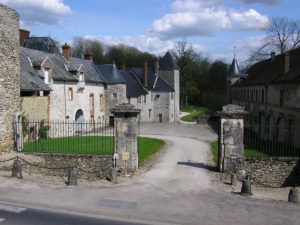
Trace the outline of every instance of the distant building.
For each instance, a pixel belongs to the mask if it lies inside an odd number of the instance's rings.
[[[300,127],[300,47],[284,54],[276,55],[272,53],[270,58],[259,62],[250,67],[247,72],[248,77],[235,83],[231,87],[232,103],[245,107],[245,110],[249,112],[247,122],[253,127],[253,131],[263,139],[290,144],[295,147],[300,147],[300,137],[299,139]]]

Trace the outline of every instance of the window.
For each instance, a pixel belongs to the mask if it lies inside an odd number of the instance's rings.
[[[130,105],[131,99],[129,96],[127,99],[127,103],[129,103]]]
[[[70,87],[68,90],[68,95],[69,101],[72,101],[73,99],[73,89]]]
[[[171,95],[171,100],[175,99],[174,98],[174,92],[172,92]]]
[[[117,97],[117,93],[112,93],[112,99],[117,99],[118,95]]]
[[[140,95],[137,99],[138,103],[141,103],[141,97]]]
[[[84,81],[84,73],[82,72],[80,72],[79,77],[79,81],[82,82]]]
[[[255,97],[256,102],[258,102],[259,97],[258,92],[258,90],[256,88]]]
[[[283,106],[283,101],[284,91],[282,90],[280,90],[280,106]]]
[[[44,71],[45,81],[44,79],[45,84],[49,84],[49,73],[48,69],[44,69]]]
[[[152,114],[152,109],[149,109],[149,118],[151,118]]]
[[[147,101],[147,97],[148,96],[144,95],[144,103],[148,102]]]
[[[104,102],[103,101],[103,96],[104,95],[100,94],[100,103],[99,101],[100,105],[100,111],[104,110],[103,109]]]
[[[263,104],[265,100],[264,97],[264,89],[262,89],[261,92],[261,101]]]
[[[89,102],[91,114],[93,114],[94,108],[94,94],[90,94]]]

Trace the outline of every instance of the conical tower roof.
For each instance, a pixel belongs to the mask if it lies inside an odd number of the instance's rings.
[[[237,76],[241,75],[241,73],[239,68],[238,63],[235,57],[234,58],[230,67],[229,71],[229,75],[232,76]]]

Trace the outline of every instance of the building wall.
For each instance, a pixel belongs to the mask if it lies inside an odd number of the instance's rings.
[[[171,111],[174,111],[174,121],[178,121],[179,117],[180,107],[180,75],[179,70],[174,70],[168,71],[164,70],[160,70],[159,72],[159,76],[163,78],[170,86],[174,88],[175,92],[174,101],[174,110]]]
[[[281,84],[279,85],[271,85],[265,86],[261,85],[240,87],[233,88],[233,98],[232,103],[245,107],[245,110],[249,112],[247,122],[255,133],[260,135],[263,139],[275,140],[281,143],[288,142],[296,147],[300,147],[300,139],[296,137],[300,132],[300,108],[299,104],[300,94],[300,84]]]
[[[153,95],[153,102],[154,106],[153,113],[153,121],[156,122],[161,122],[165,123],[172,122],[171,116],[170,113],[170,93],[168,92],[154,92]],[[161,116],[161,120],[160,118]]]
[[[16,115],[20,110],[20,75],[19,42],[19,16],[17,12],[5,6],[0,3],[0,64],[0,125],[0,152],[10,152],[13,148],[13,130],[12,123],[15,119]]]
[[[103,119],[105,111],[105,106],[100,108],[100,97],[101,93],[104,97],[104,88],[102,84],[88,83],[83,84],[77,83],[55,81],[50,85],[53,90],[50,95],[50,120],[63,120],[68,119],[74,122],[76,113],[78,110],[82,110],[85,121],[91,120],[93,115],[93,119],[98,120]],[[94,108],[91,107],[90,102],[90,96],[92,93],[94,96]],[[73,94],[73,98],[71,99],[69,90],[72,90]],[[85,87],[81,90],[80,87]]]
[[[47,121],[48,121],[49,107],[49,102],[50,98],[47,96],[31,96],[27,97],[22,97],[21,100],[21,108],[22,114],[24,114],[29,120],[30,121],[34,120],[35,121],[40,121],[44,119]]]
[[[142,122],[153,122],[153,102],[151,97],[151,93],[149,93],[149,94],[141,96],[138,98],[130,98],[130,100],[131,101],[127,102],[135,106],[136,108],[141,110],[140,114],[139,115],[139,120]]]
[[[117,105],[122,103],[126,103],[127,102],[126,93],[126,84],[109,84],[108,83],[107,88],[105,91],[105,111],[106,121],[109,117],[114,115],[109,111]],[[117,94],[117,98],[113,98],[113,94],[115,93]]]

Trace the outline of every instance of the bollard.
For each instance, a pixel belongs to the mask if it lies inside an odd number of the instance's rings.
[[[251,181],[250,176],[246,176],[245,180],[244,178],[242,182],[241,195],[250,196],[252,196],[251,187]]]
[[[299,198],[299,189],[295,187],[294,187],[292,188],[291,188],[289,192],[288,201],[294,203],[298,203],[298,204],[300,203]]]
[[[231,184],[232,186],[236,186],[237,184],[238,178],[237,180],[237,175],[235,174],[231,174]]]
[[[15,178],[23,179],[22,172],[22,162],[20,160],[16,159],[15,161],[14,159],[12,170],[12,177],[17,177]]]
[[[113,183],[117,183],[117,173],[118,169],[116,168],[111,168],[110,175],[110,181]]]
[[[68,172],[68,180],[67,185],[72,185],[76,186],[77,184],[77,179],[78,175],[77,170],[76,168],[70,168]]]

